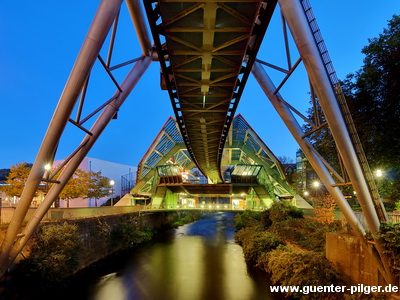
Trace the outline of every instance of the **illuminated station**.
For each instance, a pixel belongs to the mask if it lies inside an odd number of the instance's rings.
[[[266,209],[277,199],[290,202],[301,206],[307,204],[295,192],[288,182],[280,162],[241,115],[237,115],[234,119],[226,141],[222,158],[221,171],[224,179],[224,183],[213,183],[210,179],[205,177],[193,161],[187,150],[175,119],[170,117],[162,128],[159,133],[138,165],[137,178],[137,183],[130,193],[120,200],[117,204],[118,206],[131,205],[144,205],[148,208],[156,209],[161,208],[167,209],[186,208],[241,209]]]

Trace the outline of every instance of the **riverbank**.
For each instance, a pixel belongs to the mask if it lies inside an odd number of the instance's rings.
[[[53,291],[67,291],[71,284],[79,284],[80,278],[90,274],[91,270],[97,269],[116,261],[114,257],[129,256],[132,250],[152,240],[158,232],[186,222],[192,222],[200,218],[200,214],[196,212],[176,212],[172,213],[143,214],[139,216],[138,213],[108,216],[71,221],[60,223],[42,223],[32,242],[28,257],[15,266],[12,272],[7,275],[0,283],[0,299],[43,299],[43,295]],[[64,295],[61,294],[57,299]]]

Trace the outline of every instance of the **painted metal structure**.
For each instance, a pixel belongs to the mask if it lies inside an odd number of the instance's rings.
[[[221,172],[221,156],[231,123],[253,63],[276,5],[276,0],[260,1],[256,0],[208,1],[203,2],[171,0],[144,0],[162,71],[164,81],[186,146],[197,167],[214,183],[224,182]]]
[[[116,113],[153,59],[160,60],[165,86],[168,90],[182,136],[188,152],[181,155],[188,155],[201,171],[213,182],[223,182],[221,168],[224,148],[238,103],[251,70],[262,88],[290,130],[327,189],[333,196],[357,235],[374,255],[388,284],[395,282],[378,239],[374,245],[367,244],[365,229],[358,221],[343,196],[339,186],[351,185],[357,194],[371,233],[378,232],[380,223],[388,220],[355,130],[331,62],[310,6],[307,0],[279,0],[287,59],[287,69],[256,59],[256,55],[278,1],[274,0],[191,1],[187,0],[144,0],[155,48],[151,46],[151,38],[147,31],[146,22],[139,0],[126,0],[141,46],[141,56],[116,66],[110,66],[119,12],[122,0],[102,0],[64,89],[37,156],[15,213],[2,244],[0,256],[1,274],[5,273],[34,231],[44,215],[106,126]],[[314,121],[305,117],[280,95],[281,88],[301,63],[305,66],[310,82],[314,108],[320,107],[326,121],[320,122],[317,116]],[[81,117],[90,72],[97,58],[117,88],[115,93],[85,118]],[[87,135],[60,167],[50,174],[43,167],[52,162],[67,122],[72,123]],[[333,169],[312,146],[307,137],[323,128],[329,128],[338,150],[343,168],[342,174]],[[38,186],[42,181],[55,183],[48,193],[44,201],[22,231],[22,224]],[[285,73],[285,79],[275,86],[261,65],[267,66]],[[289,48],[287,26],[290,31],[300,55],[299,59],[292,65]],[[111,71],[135,63],[121,84],[114,77]],[[110,30],[111,34],[109,51],[106,60],[100,56],[100,50]],[[304,133],[292,112],[309,124],[312,129]],[[100,112],[99,116],[90,129],[85,128],[86,122]],[[79,99],[77,117],[73,118],[71,114]]]

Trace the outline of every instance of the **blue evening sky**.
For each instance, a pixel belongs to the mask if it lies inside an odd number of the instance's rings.
[[[3,1],[0,10],[0,111],[1,128],[0,133],[0,168],[7,168],[18,162],[33,163],[54,110],[96,9],[100,1],[86,0],[54,1],[42,0],[38,1]],[[153,62],[118,114],[118,119],[112,121],[89,154],[90,157],[136,166],[166,120],[173,112],[167,92],[159,89],[159,63]],[[370,0],[339,0],[335,1],[315,0],[310,2],[313,8],[339,78],[343,79],[346,75],[359,70],[363,60],[361,49],[368,44],[368,38],[376,37],[387,25],[387,20],[400,11],[400,0],[382,0],[378,2]],[[297,145],[251,75],[236,113],[242,114],[257,133],[277,156],[286,156],[294,159]],[[112,63],[119,63],[138,57],[141,52],[124,3],[117,36],[116,54]],[[280,18],[277,10],[258,57],[266,61],[281,65],[284,51],[281,45]],[[115,89],[96,62],[96,75],[93,75],[87,98],[88,108],[84,111],[85,115],[108,99]],[[281,92],[286,100],[304,113],[308,107],[307,81],[300,70],[289,82],[287,88]],[[56,159],[65,158],[79,143],[83,135],[69,124],[59,147]],[[116,73],[116,77],[121,78],[122,70]],[[297,60],[297,54],[293,51],[293,60]]]

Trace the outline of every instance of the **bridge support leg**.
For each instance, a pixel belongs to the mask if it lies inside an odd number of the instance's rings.
[[[252,69],[252,73],[263,90],[278,113],[299,145],[318,176],[334,199],[345,217],[357,236],[363,243],[376,260],[378,267],[388,283],[394,282],[391,273],[387,273],[386,264],[382,264],[382,260],[367,242],[365,236],[365,230],[341,192],[339,188],[334,186],[335,182],[328,170],[320,158],[315,153],[312,146],[307,139],[303,139],[304,133],[301,127],[293,115],[291,111],[283,102],[279,100],[280,95],[273,92],[277,89],[276,88],[260,63],[255,62]]]
[[[274,94],[276,88],[260,63],[255,62],[252,69],[252,73],[263,90],[278,113],[299,145],[315,171],[327,189],[330,194],[334,197],[336,202],[345,216],[348,222],[352,227],[357,235],[364,240],[365,232],[363,227],[338,187],[333,187],[335,182],[328,170],[320,158],[316,155],[312,145],[307,140],[302,138],[304,133],[300,125],[297,121],[288,107],[284,103],[279,100],[280,94]]]
[[[94,144],[105,128],[119,109],[143,74],[147,69],[151,62],[151,57],[143,57],[143,59],[137,62],[127,76],[121,85],[122,92],[119,95],[115,100],[105,107],[104,111],[100,115],[90,130],[93,135],[87,135],[82,141],[78,151],[71,159],[58,178],[59,184],[54,184],[49,191],[46,196],[33,215],[22,232],[22,238],[12,247],[9,257],[9,265],[13,262],[32,235],[42,219],[45,215],[64,187],[72,176]]]
[[[329,78],[323,61],[307,20],[303,9],[299,0],[280,0],[279,2],[283,13],[294,39],[312,84],[314,88],[340,154],[347,170],[353,186],[362,207],[371,232],[375,233],[379,231],[380,222],[362,168],[360,164],[344,119]]]
[[[51,193],[49,192],[44,201],[43,206],[39,207],[23,233],[20,233],[22,224],[32,200],[45,173],[44,165],[52,163],[60,139],[83,86],[95,62],[112,24],[120,9],[122,0],[102,0],[92,23],[64,89],[30,173],[23,191],[20,200],[1,246],[0,261],[0,275],[3,275],[20,251],[61,190],[80,163],[76,160],[76,167],[71,163],[71,167],[60,176],[60,184],[54,185]],[[86,137],[75,155],[88,152],[91,146],[100,134],[108,122],[106,119],[118,109],[151,61],[151,58],[145,58],[139,62],[123,82],[124,90],[104,110],[101,116],[91,129],[93,135]]]
[[[337,147],[339,153],[342,159],[350,179],[353,187],[356,192],[370,231],[374,234],[379,232],[380,224],[379,216],[377,210],[382,207],[376,207],[363,170],[350,135],[328,74],[318,48],[300,0],[278,0],[283,15],[291,32],[309,77],[311,83],[315,91]],[[379,253],[385,266],[387,276],[392,276],[387,263],[381,246],[379,240],[375,239],[376,246],[375,247]],[[383,210],[384,215],[382,221],[387,221],[387,216]]]

